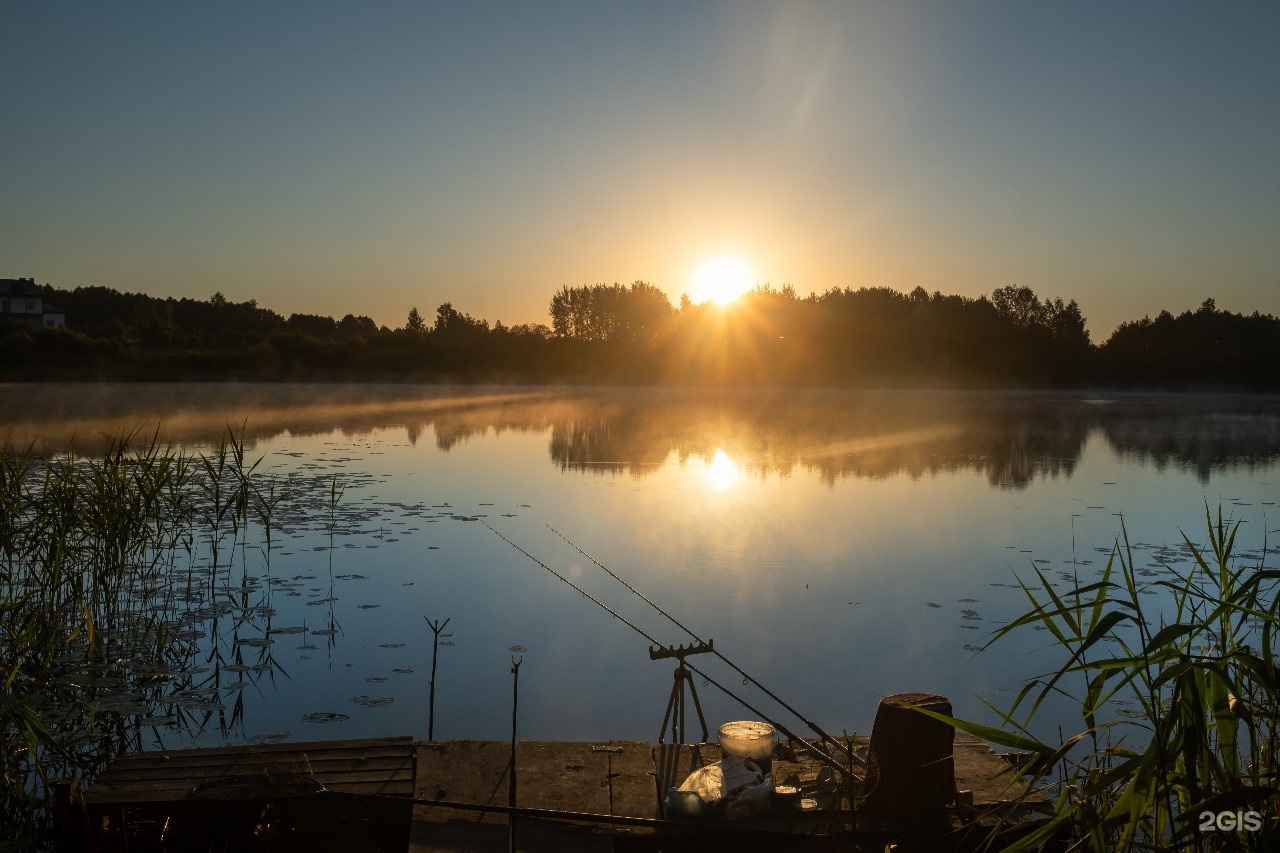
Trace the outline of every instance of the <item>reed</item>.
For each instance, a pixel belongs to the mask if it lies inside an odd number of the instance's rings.
[[[6,442],[0,449],[0,684],[0,755],[5,782],[0,788],[0,841],[46,841],[50,822],[46,783],[58,777],[89,779],[119,752],[141,748],[141,732],[158,709],[172,710],[174,676],[189,668],[196,646],[181,640],[180,630],[195,604],[212,600],[218,577],[230,569],[237,542],[243,542],[252,514],[264,523],[269,549],[271,516],[278,502],[273,485],[263,489],[245,455],[244,440],[229,429],[227,439],[207,455],[183,453],[161,443],[157,434],[129,433],[113,440],[102,455],[84,459],[73,452],[49,460]],[[208,589],[196,589],[193,580],[207,572]]]
[[[1147,587],[1138,581],[1131,547],[1123,527],[1100,581],[1074,586],[1061,596],[1037,568],[1038,586],[1021,585],[1032,609],[995,632],[995,640],[1029,628],[1045,628],[1064,652],[1065,661],[1056,671],[1028,682],[1002,717],[1001,728],[946,718],[958,728],[1026,755],[1019,771],[1056,796],[1055,811],[1013,842],[1002,825],[991,836],[990,847],[1016,851],[1068,845],[1072,850],[1272,850],[1280,834],[1277,723],[1280,718],[1280,673],[1275,652],[1280,610],[1276,595],[1280,572],[1265,567],[1266,541],[1256,561],[1237,554],[1238,522],[1228,522],[1205,506],[1207,538],[1201,545],[1182,535],[1193,562],[1185,572],[1166,565],[1168,577],[1149,586],[1164,596],[1144,596]],[[1055,744],[1043,742],[1030,734],[1038,711],[1053,693],[1069,696],[1080,705],[1080,732]],[[1117,716],[1116,702],[1127,699],[1136,710]]]

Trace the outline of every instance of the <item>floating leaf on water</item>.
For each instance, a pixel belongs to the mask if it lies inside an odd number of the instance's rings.
[[[979,600],[972,598],[962,598],[957,601],[964,603],[975,603]]]
[[[304,722],[315,723],[328,723],[345,721],[349,719],[349,715],[333,712],[315,712],[304,715],[302,719]]]
[[[126,697],[114,697],[96,702],[98,709],[124,715],[146,715],[151,713],[151,706],[137,699]]]
[[[514,653],[523,653],[528,651],[527,647],[520,645],[512,645],[509,650]]]
[[[964,650],[976,653],[984,651],[986,647],[971,644],[967,644],[963,646]]]
[[[279,628],[272,628],[269,634],[273,636],[278,634],[283,635],[301,633],[307,630],[302,626],[289,626],[291,627]]]
[[[400,648],[404,646],[404,643],[390,643],[386,643],[380,644],[380,648],[389,648],[387,649],[396,648]]]
[[[240,680],[232,682],[223,685],[223,689],[228,690],[238,690],[252,685],[252,682],[244,680]]]
[[[381,606],[379,604],[362,604],[358,605],[358,609],[375,609]]]
[[[397,668],[392,670],[393,673],[402,674],[410,674],[414,672],[414,670],[410,668]]]
[[[939,604],[932,602],[927,602],[927,606],[931,608],[940,608],[943,606]]]
[[[352,699],[352,701],[364,707],[378,707],[390,704],[396,701],[391,697],[372,697],[361,695]]]
[[[319,647],[311,644],[305,644],[296,648],[301,651],[308,651],[315,650]]]
[[[256,647],[265,647],[274,643],[274,640],[267,638],[242,638],[235,641],[237,645]]]
[[[138,723],[143,726],[150,727],[161,727],[173,725],[179,722],[177,717],[166,715],[154,715],[152,716],[146,716],[139,718]]]
[[[380,683],[384,682],[388,680],[386,677],[372,676],[365,679],[366,683]]]

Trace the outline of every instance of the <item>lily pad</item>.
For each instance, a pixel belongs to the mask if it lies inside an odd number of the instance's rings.
[[[304,722],[315,723],[328,723],[345,721],[349,719],[349,715],[333,712],[313,712],[306,715],[302,718]]]

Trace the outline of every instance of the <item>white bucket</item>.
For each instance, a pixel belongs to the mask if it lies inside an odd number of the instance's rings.
[[[762,761],[772,757],[774,742],[774,727],[766,723],[751,721],[736,721],[721,725],[719,731],[721,746],[725,755],[752,759],[756,761]]]

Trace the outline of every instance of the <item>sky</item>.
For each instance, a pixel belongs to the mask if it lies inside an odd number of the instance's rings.
[[[1280,2],[750,2],[401,2],[33,3],[0,0],[0,277],[29,277],[64,289],[92,284],[161,296],[250,300],[283,314],[365,315],[395,329],[415,305],[430,321],[441,302],[493,324],[547,323],[550,297],[563,286],[648,280],[678,301],[703,263],[729,254],[749,266],[758,282],[809,292],[876,286],[975,296],[1012,284],[1079,303],[1097,343],[1123,321],[1195,308],[1211,296],[1221,310],[1280,312]]]

